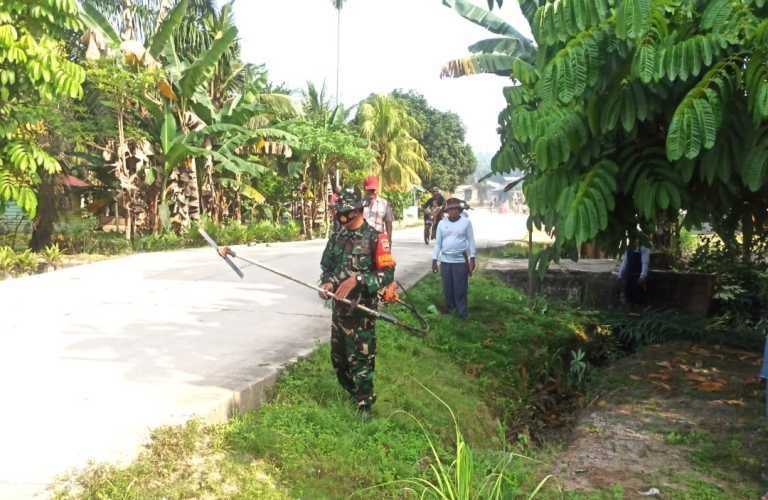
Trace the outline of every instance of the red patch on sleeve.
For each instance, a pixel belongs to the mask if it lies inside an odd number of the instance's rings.
[[[381,270],[395,267],[395,262],[391,252],[391,245],[387,234],[382,232],[383,233],[379,233],[376,254],[376,269]]]

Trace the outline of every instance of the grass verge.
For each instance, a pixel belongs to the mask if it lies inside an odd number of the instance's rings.
[[[523,295],[492,278],[477,276],[471,281],[470,320],[464,322],[448,316],[431,316],[432,332],[428,340],[416,339],[381,322],[378,327],[375,418],[367,423],[360,420],[330,367],[328,346],[323,343],[313,355],[289,368],[279,379],[270,403],[219,426],[188,425],[182,428],[159,429],[143,454],[129,467],[96,466],[58,486],[55,498],[253,498],[256,490],[259,498],[346,498],[369,487],[405,478],[428,477],[435,460],[427,436],[445,463],[452,461],[457,438],[452,415],[424,387],[434,392],[452,408],[464,437],[472,450],[478,477],[486,477],[500,461],[508,460],[505,490],[509,495],[529,493],[539,482],[528,477],[534,463],[508,454],[508,424],[516,425],[519,412],[533,411],[532,395],[536,388],[567,377],[568,346],[582,342],[587,334],[583,323],[587,316],[541,302],[530,307]],[[409,293],[407,298],[424,311],[429,304],[440,304],[438,277],[430,275]],[[395,483],[376,489],[375,497],[403,497],[403,485]],[[419,422],[428,430],[426,437]]]

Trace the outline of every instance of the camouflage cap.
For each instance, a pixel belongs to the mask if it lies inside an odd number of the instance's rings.
[[[340,193],[334,207],[338,213],[342,213],[354,210],[362,209],[363,205],[361,198],[351,190],[345,190]]]

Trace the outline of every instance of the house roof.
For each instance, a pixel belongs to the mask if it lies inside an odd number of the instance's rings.
[[[56,177],[57,182],[62,185],[65,185],[70,187],[81,188],[91,187],[91,185],[86,182],[79,179],[75,177],[70,175],[63,174]]]

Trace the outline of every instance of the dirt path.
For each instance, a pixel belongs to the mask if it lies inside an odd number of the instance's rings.
[[[705,347],[678,343],[650,347],[593,375],[599,380],[594,394],[595,402],[583,412],[565,449],[555,460],[554,471],[566,491],[578,491],[601,498],[604,493],[610,492],[613,498],[644,498],[640,493],[655,488],[660,491],[656,498],[725,499],[759,498],[768,486],[764,476],[768,462],[768,419],[763,416],[762,387],[757,379],[761,354],[715,346]]]

